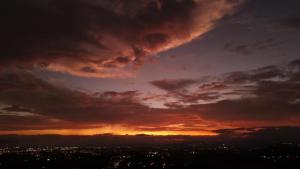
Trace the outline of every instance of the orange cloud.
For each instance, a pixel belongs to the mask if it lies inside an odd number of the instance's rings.
[[[27,68],[42,67],[52,71],[67,73],[79,76],[92,77],[125,77],[132,76],[137,66],[150,56],[157,53],[186,43],[204,34],[213,28],[218,20],[224,16],[233,12],[235,7],[240,4],[242,0],[233,1],[227,0],[183,0],[179,1],[167,0],[133,0],[129,2],[105,0],[100,1],[94,0],[87,1],[81,0],[75,0],[71,2],[64,0],[59,1],[51,0],[46,4],[31,0],[24,2],[14,2],[7,0],[1,2],[2,5],[7,7],[1,11],[5,13],[2,25],[1,38],[0,67],[15,66]]]

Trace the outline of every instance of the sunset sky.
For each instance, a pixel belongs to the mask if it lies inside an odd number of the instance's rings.
[[[0,0],[0,134],[18,134],[23,135],[41,134],[90,135],[108,133],[123,135],[147,134],[152,135],[218,135],[223,129],[233,129],[237,132],[246,133],[261,130],[268,127],[300,127],[300,0],[41,0]]]

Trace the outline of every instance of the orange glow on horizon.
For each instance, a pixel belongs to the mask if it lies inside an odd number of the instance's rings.
[[[198,136],[214,136],[218,135],[218,134],[212,131],[144,131],[126,130],[122,129],[118,130],[112,130],[100,128],[95,128],[93,129],[55,129],[35,130],[28,130],[8,131],[0,131],[0,135],[7,135],[11,134],[20,135],[52,135],[50,134],[64,135],[68,136],[69,135],[74,135],[89,136],[101,134],[107,134],[107,133],[115,135],[132,135],[132,136],[141,134],[157,136],[179,135]]]

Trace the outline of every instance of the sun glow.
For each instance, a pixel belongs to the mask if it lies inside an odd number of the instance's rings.
[[[92,129],[57,129],[37,130],[28,130],[8,131],[0,131],[1,136],[2,135],[10,134],[23,135],[46,135],[50,134],[65,135],[80,135],[85,136],[103,134],[124,135],[138,135],[142,134],[149,135],[158,136],[179,135],[201,136],[214,136],[218,135],[218,134],[212,131],[148,131],[128,130],[123,129],[117,130],[112,130],[100,128],[94,128]]]

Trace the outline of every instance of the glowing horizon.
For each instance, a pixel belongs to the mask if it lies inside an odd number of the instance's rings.
[[[131,136],[140,135],[164,136],[217,136],[218,134],[219,133],[211,132],[207,132],[187,131],[182,132],[170,131],[151,131],[153,132],[145,131],[146,132],[138,131],[133,131],[115,132],[111,133],[101,132],[94,132],[93,129],[80,129],[80,131],[71,129],[62,129],[54,130],[49,129],[45,130],[31,130],[11,131],[0,131],[0,135],[56,135],[73,136],[71,135],[86,136],[103,135],[107,134],[124,136],[127,135]]]

